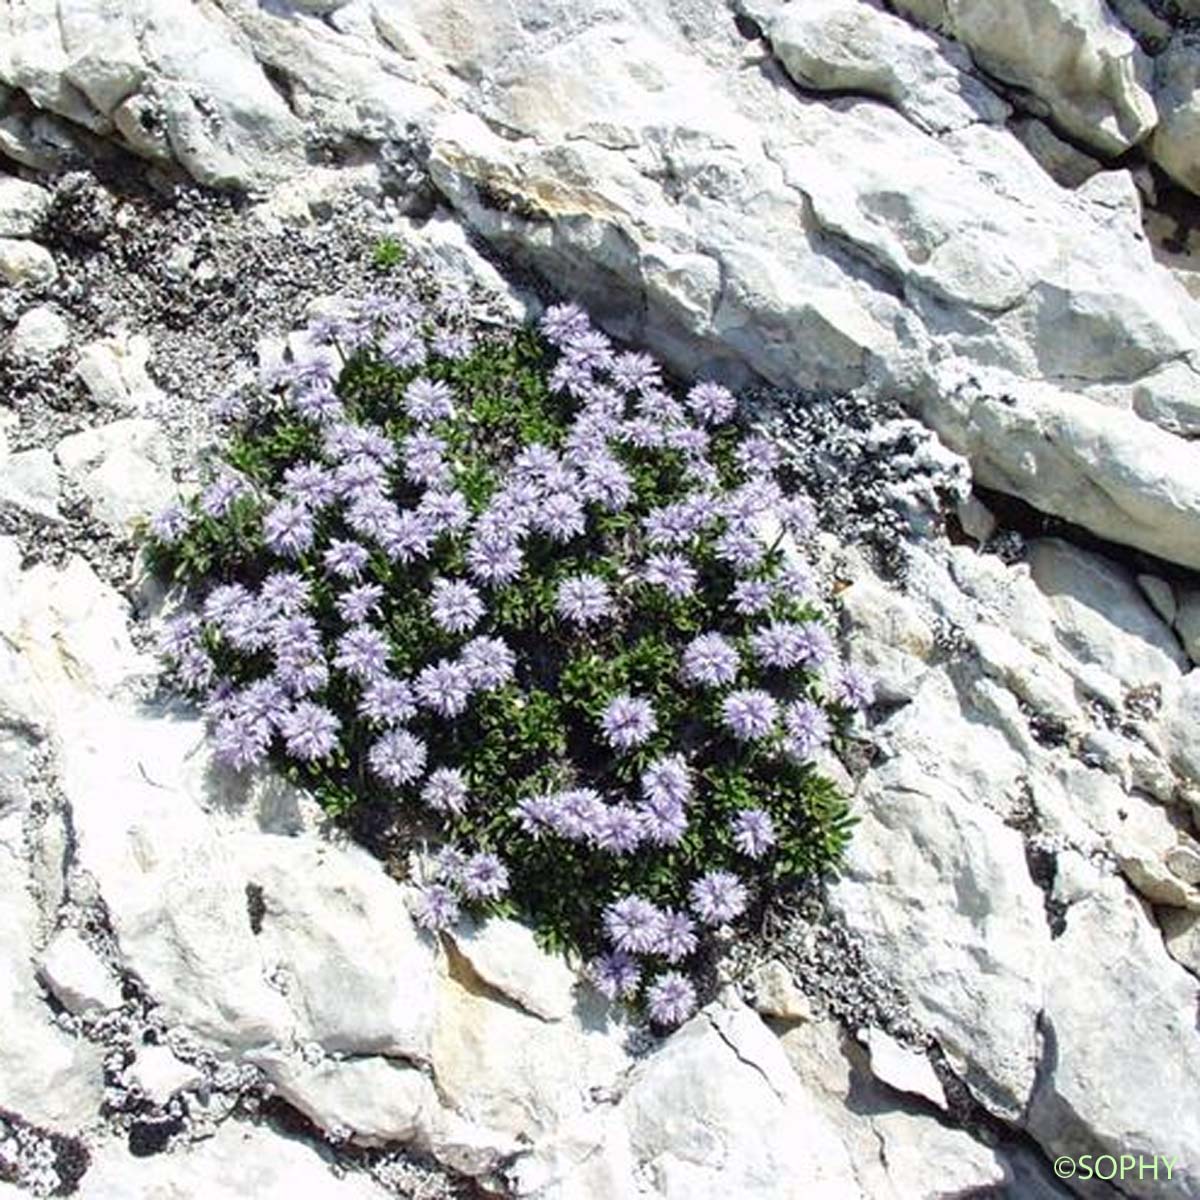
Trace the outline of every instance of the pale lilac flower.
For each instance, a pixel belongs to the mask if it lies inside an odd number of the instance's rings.
[[[806,658],[806,644],[802,632],[802,627],[790,622],[775,621],[753,633],[750,639],[755,656],[766,667],[786,670],[800,664]]]
[[[573,788],[555,794],[553,807],[549,814],[550,826],[562,836],[576,840],[594,840],[600,831],[605,806],[598,793],[589,788]]]
[[[251,597],[236,607],[224,621],[223,630],[231,645],[238,650],[253,653],[266,648],[271,642],[275,623],[277,619],[276,614],[256,597]]]
[[[225,765],[240,770],[256,765],[266,758],[271,739],[271,728],[269,722],[232,714],[218,720],[214,732],[214,752],[217,759]]]
[[[737,571],[749,571],[759,566],[765,557],[766,549],[761,540],[755,533],[739,526],[726,531],[715,541],[715,550],[718,557],[729,564]]]
[[[701,920],[710,925],[718,925],[733,920],[745,910],[748,900],[746,889],[733,873],[717,870],[709,872],[692,883],[689,893],[693,910]]]
[[[455,411],[452,393],[449,385],[442,381],[431,381],[424,377],[416,377],[405,388],[404,399],[405,410],[411,419],[420,424],[430,424],[451,419]]]
[[[208,515],[217,519],[225,517],[230,511],[235,500],[247,492],[246,482],[233,474],[225,473],[213,481],[203,492],[200,501],[200,507]]]
[[[264,580],[260,594],[261,601],[269,610],[279,615],[290,616],[298,614],[308,603],[311,595],[311,585],[299,574],[292,572],[274,572]]]
[[[396,787],[413,782],[421,776],[425,768],[427,753],[426,745],[406,730],[390,730],[373,744],[368,754],[368,759],[372,772],[384,782]]]
[[[540,482],[561,466],[559,455],[553,450],[541,443],[534,442],[522,449],[513,459],[511,470],[513,477],[519,480],[532,480]]]
[[[201,646],[202,642],[203,623],[200,617],[193,613],[183,613],[168,619],[164,624],[157,637],[157,647],[159,654],[169,659],[178,660],[185,654]]]
[[[817,587],[813,572],[808,565],[797,561],[791,561],[781,567],[774,581],[778,594],[786,600],[797,601],[808,599],[816,593]]]
[[[286,698],[276,682],[269,677],[253,681],[230,696],[231,711],[249,720],[265,722],[269,726],[278,727],[285,715]]]
[[[565,391],[577,397],[587,397],[594,383],[594,377],[591,367],[585,363],[576,360],[564,358],[557,363],[552,370],[548,379],[548,385],[551,391],[555,393]]]
[[[652,1020],[660,1025],[673,1026],[680,1024],[693,1014],[696,1006],[695,988],[681,973],[672,971],[665,973],[654,982],[647,991],[647,1002],[649,1014]]]
[[[355,625],[338,639],[333,665],[363,683],[369,683],[385,674],[390,649],[387,639],[381,632],[366,625]]]
[[[651,800],[647,799],[639,806],[638,814],[644,840],[659,846],[678,845],[687,829],[687,818],[683,805],[671,800]]]
[[[723,724],[737,739],[746,741],[764,737],[772,732],[778,713],[778,702],[766,691],[759,689],[745,689],[731,693],[722,703],[721,712]]]
[[[379,536],[379,543],[389,557],[402,564],[408,564],[428,554],[434,538],[434,533],[425,517],[417,511],[407,510],[397,514],[386,523]]]
[[[705,381],[693,385],[689,391],[687,399],[688,405],[699,420],[708,425],[715,425],[725,423],[733,416],[736,409],[736,400],[730,391],[721,385],[714,382]]]
[[[643,353],[623,353],[616,356],[610,369],[610,375],[615,382],[626,391],[643,393],[651,389],[661,386],[661,370],[651,357]]]
[[[832,637],[826,628],[817,621],[803,623],[800,627],[800,631],[797,635],[800,655],[799,661],[808,667],[815,668],[825,663],[833,656],[835,649]]]
[[[509,883],[508,871],[496,854],[486,852],[479,852],[472,856],[464,866],[461,877],[461,885],[464,892],[471,899],[497,899],[508,889]]]
[[[709,449],[711,440],[706,431],[685,426],[671,429],[668,434],[667,441],[668,447],[681,452],[693,460],[702,460]]]
[[[677,963],[695,951],[698,942],[693,921],[684,914],[667,909],[662,915],[653,949],[655,953],[665,958],[668,962]]]
[[[648,558],[642,570],[642,579],[651,585],[660,586],[673,598],[680,599],[693,595],[699,578],[695,567],[682,555],[675,554],[655,553]]]
[[[473,628],[485,613],[485,607],[476,589],[465,581],[437,578],[432,584],[431,608],[433,619],[438,626],[449,633],[464,633]]]
[[[190,516],[181,504],[173,504],[155,514],[151,521],[151,529],[155,537],[164,544],[171,545],[178,541],[188,530],[190,523]]]
[[[784,747],[791,756],[801,761],[811,757],[813,752],[828,744],[833,730],[828,716],[820,705],[807,700],[797,700],[786,705],[783,712],[784,727],[787,739]]]
[[[365,621],[371,614],[379,612],[379,606],[383,596],[383,588],[377,584],[364,584],[351,587],[338,597],[335,603],[339,615],[347,624],[358,625]]]
[[[329,709],[310,701],[299,701],[280,721],[280,731],[285,739],[288,753],[304,761],[315,761],[327,757],[336,746],[339,723],[337,718]]]
[[[206,407],[209,414],[215,421],[238,422],[249,416],[250,406],[246,397],[236,390],[232,390],[212,398],[207,402]]]
[[[557,798],[552,795],[537,795],[524,797],[518,801],[513,810],[524,832],[537,840],[542,832],[553,828],[555,818],[557,814]]]
[[[356,454],[337,466],[333,473],[337,494],[349,504],[385,498],[387,483],[387,468],[370,455]]]
[[[215,672],[214,664],[205,651],[198,646],[184,651],[175,662],[175,674],[183,688],[190,692],[198,692],[211,685]]]
[[[415,716],[417,710],[412,685],[406,681],[390,676],[382,676],[371,681],[364,690],[358,705],[358,713],[363,718],[385,726],[402,724]]]
[[[770,607],[775,590],[772,583],[764,580],[740,580],[733,586],[732,595],[736,611],[742,615],[748,616],[760,614]]]
[[[456,717],[466,710],[471,690],[471,682],[467,669],[462,665],[441,659],[437,664],[427,666],[417,675],[415,687],[418,700],[421,704],[446,718]]]
[[[419,891],[414,912],[414,918],[421,927],[431,932],[438,932],[452,927],[460,918],[460,905],[452,890],[442,884],[432,884]]]
[[[634,417],[623,421],[618,436],[630,445],[640,449],[655,449],[665,446],[667,439],[667,432],[662,425],[651,419],[643,417]]]
[[[306,505],[292,501],[282,501],[266,514],[263,523],[263,535],[266,545],[275,553],[289,557],[296,557],[311,547],[314,537],[314,531],[311,513]]]
[[[759,809],[744,809],[735,815],[731,823],[734,845],[742,853],[754,859],[762,857],[776,842],[776,835],[773,822],[769,814]]]
[[[591,839],[597,848],[619,854],[627,853],[635,849],[641,840],[642,826],[637,814],[629,805],[615,804],[606,807],[602,806],[596,818]]]
[[[501,585],[511,582],[521,573],[524,558],[519,547],[510,537],[494,535],[481,537],[477,531],[467,550],[466,556],[468,568],[474,577],[484,584]]]
[[[812,537],[817,529],[817,518],[812,504],[807,498],[795,496],[782,501],[777,507],[777,513],[784,528],[798,541],[805,541]]]
[[[610,338],[597,330],[589,328],[573,336],[564,350],[564,354],[570,361],[593,370],[610,370],[613,359]]]
[[[319,509],[333,502],[337,497],[337,486],[334,476],[326,469],[318,465],[309,463],[291,465],[283,474],[283,489],[287,497],[312,509]]]
[[[560,616],[577,625],[586,626],[612,616],[614,609],[613,598],[608,583],[603,579],[593,574],[582,574],[564,580],[559,584],[556,601],[556,609]]]
[[[581,336],[591,328],[587,314],[574,303],[565,303],[549,307],[540,319],[539,326],[542,333],[551,344],[560,348]]]
[[[646,953],[652,951],[658,936],[662,914],[660,910],[648,901],[636,895],[630,895],[608,905],[604,910],[602,919],[606,935],[616,949],[630,953]]]
[[[733,682],[736,678],[740,663],[738,653],[732,644],[719,633],[708,633],[699,635],[691,641],[684,651],[682,662],[682,677],[687,682],[703,686],[722,686]]]
[[[465,496],[457,490],[430,490],[424,494],[418,506],[418,512],[426,522],[429,529],[436,536],[446,532],[459,532],[470,523],[470,508]]]
[[[292,698],[299,698],[323,689],[328,682],[329,672],[327,664],[322,656],[297,656],[279,660],[274,674],[281,686]]]
[[[203,614],[206,621],[223,629],[227,621],[246,603],[252,600],[250,593],[242,584],[220,584],[207,595],[203,607]]]
[[[641,789],[646,800],[656,805],[669,804],[683,806],[692,798],[693,784],[690,770],[685,759],[679,753],[656,759],[641,774]]]
[[[459,661],[466,673],[471,687],[481,690],[491,690],[502,686],[514,678],[515,654],[502,639],[491,637],[478,637],[463,645]]]
[[[652,706],[649,701],[624,694],[616,697],[607,705],[601,718],[601,727],[609,743],[617,749],[629,749],[642,744],[657,731],[657,720]]]
[[[450,845],[441,848],[435,857],[435,872],[436,878],[455,884],[460,881],[462,873],[467,861],[467,856],[462,850]]]
[[[629,998],[636,994],[641,978],[641,972],[634,957],[623,951],[614,951],[597,957],[589,965],[587,974],[598,991],[610,1001],[620,998]]]
[[[867,708],[874,702],[875,696],[874,683],[866,673],[854,666],[845,666],[838,677],[834,690],[836,699],[842,703],[861,710]]]
[[[758,475],[769,474],[778,468],[781,458],[779,446],[767,437],[756,435],[745,439],[738,448],[735,458],[738,464],[747,474]]]
[[[344,418],[345,414],[344,406],[338,398],[331,382],[322,379],[297,385],[291,396],[291,406],[297,415],[318,425],[332,423]]]
[[[333,574],[341,578],[354,581],[359,579],[369,560],[369,551],[359,543],[338,539],[333,539],[323,554],[323,561],[327,569]]]
[[[412,326],[400,326],[385,336],[380,346],[381,357],[392,366],[402,369],[420,366],[424,363],[426,356],[426,347],[418,329]]]
[[[412,434],[404,441],[403,466],[405,477],[413,483],[436,488],[450,478],[450,468],[444,457],[446,442],[432,435],[419,431]]]
[[[436,354],[449,359],[462,359],[467,357],[473,352],[475,344],[474,339],[467,330],[440,328],[435,331],[431,340],[431,347]]]
[[[421,799],[432,808],[441,813],[462,814],[468,802],[468,794],[466,782],[462,772],[456,769],[443,767],[435,770],[429,775],[421,790]]]
[[[583,533],[586,526],[586,518],[582,504],[575,496],[567,493],[558,493],[546,497],[533,517],[534,527],[556,542],[566,542]]]
[[[723,499],[724,515],[733,527],[748,527],[758,518],[781,504],[782,492],[778,484],[767,476],[756,476],[736,488]]]
[[[629,473],[618,461],[607,454],[595,454],[586,458],[579,464],[582,477],[579,486],[580,493],[585,499],[599,504],[607,510],[615,512],[623,510],[633,498],[633,484]]]

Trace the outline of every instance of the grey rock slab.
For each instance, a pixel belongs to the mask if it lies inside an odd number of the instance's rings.
[[[57,278],[58,269],[51,252],[38,243],[22,239],[0,237],[0,280],[15,286],[26,285],[36,287],[48,285]]]
[[[34,234],[49,210],[52,195],[46,188],[10,175],[0,175],[0,237],[28,237]]]
[[[13,354],[23,359],[34,360],[48,358],[68,343],[70,335],[69,327],[65,319],[50,306],[40,305],[22,313],[12,334],[11,350]]]
[[[68,927],[56,933],[41,956],[38,965],[39,976],[55,997],[69,1012],[79,1015],[89,1011],[101,1012],[119,1007],[123,1000],[120,986],[96,951],[83,940],[78,931]]]
[[[0,511],[13,512],[45,522],[57,521],[59,516],[60,483],[54,457],[47,449],[35,448],[0,457]]]

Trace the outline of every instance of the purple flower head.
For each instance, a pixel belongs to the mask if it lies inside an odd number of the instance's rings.
[[[420,431],[412,433],[404,442],[403,467],[405,476],[410,482],[425,486],[436,487],[445,483],[450,477],[450,468],[443,457],[447,446],[443,440],[432,435]]]
[[[507,534],[484,536],[477,530],[468,548],[466,556],[468,568],[475,579],[485,584],[502,585],[512,581],[521,573],[524,558],[519,547]]]
[[[642,837],[642,823],[634,809],[624,804],[615,804],[606,807],[602,805],[590,839],[597,848],[619,854],[628,853],[636,848]]]
[[[426,358],[426,347],[418,329],[413,326],[400,326],[386,335],[380,346],[380,353],[385,362],[400,369],[422,366]]]
[[[287,557],[296,557],[311,547],[314,537],[314,531],[311,513],[306,505],[293,501],[282,501],[266,514],[263,523],[263,535],[265,543],[274,553]]]
[[[757,435],[745,439],[739,447],[736,454],[737,463],[748,475],[768,475],[778,468],[781,458],[779,447],[772,439]]]
[[[617,749],[629,749],[645,743],[657,730],[657,720],[652,706],[649,701],[624,694],[616,697],[608,704],[601,718],[601,727],[608,742]]]
[[[797,561],[791,561],[781,567],[774,581],[778,595],[787,600],[798,601],[811,598],[817,591],[816,581],[812,570],[807,564]]]
[[[756,477],[740,486],[724,498],[724,514],[732,527],[748,526],[765,513],[773,509],[781,502],[782,492],[778,485],[768,477]]]
[[[223,518],[228,514],[235,500],[248,491],[245,480],[231,473],[222,473],[203,492],[200,501],[200,507],[208,515],[214,518]]]
[[[364,690],[358,706],[358,713],[363,718],[384,726],[401,725],[415,716],[417,710],[412,686],[406,681],[390,676],[383,676],[372,680]]]
[[[414,918],[422,928],[431,932],[441,931],[452,927],[460,918],[460,905],[452,890],[442,884],[433,884],[419,890],[415,904]]]
[[[356,454],[335,467],[333,474],[337,494],[349,504],[379,498],[384,498],[387,482],[386,468],[374,458],[364,454]]]
[[[534,527],[556,542],[566,542],[583,533],[586,526],[586,518],[582,504],[576,496],[568,493],[556,493],[546,497],[532,519]]]
[[[834,695],[839,702],[860,710],[867,708],[874,702],[875,696],[874,683],[866,673],[854,666],[844,666],[835,684]]]
[[[691,800],[693,792],[693,784],[690,770],[685,759],[679,754],[672,754],[655,760],[641,773],[641,789],[646,800],[655,805],[672,805],[683,806]]]
[[[327,506],[337,498],[337,485],[333,475],[323,467],[310,463],[292,465],[283,474],[283,490],[287,498],[314,510]]]
[[[225,584],[214,587],[205,600],[203,607],[203,614],[206,621],[224,629],[226,622],[246,603],[253,599],[243,584]]]
[[[557,793],[549,817],[550,824],[556,833],[573,840],[595,840],[600,830],[605,807],[598,793],[589,788],[574,788]]]
[[[520,451],[513,460],[511,469],[513,477],[518,480],[543,483],[547,477],[560,468],[561,460],[556,452],[543,444],[534,442],[530,444]]]
[[[439,328],[434,332],[431,343],[434,353],[448,359],[462,359],[468,357],[474,350],[475,340],[468,331],[459,329]]]
[[[464,633],[473,628],[484,615],[485,607],[476,589],[465,581],[437,578],[432,583],[431,607],[433,619],[438,626],[449,633]]]
[[[764,666],[779,669],[790,669],[805,660],[806,646],[802,632],[803,627],[790,622],[772,622],[765,627],[754,632],[750,639],[754,654]]]
[[[579,487],[580,493],[586,500],[599,504],[607,510],[615,512],[623,510],[633,498],[633,483],[628,471],[615,459],[606,453],[598,453],[585,458],[580,465],[582,477]]]
[[[515,665],[515,654],[501,638],[477,637],[463,646],[459,662],[466,672],[470,687],[481,690],[491,690],[502,686],[513,678]]]
[[[296,386],[310,386],[318,384],[333,384],[340,370],[339,362],[336,356],[325,348],[318,352],[310,355],[301,360],[290,363],[281,368],[281,373],[286,380]]]
[[[661,586],[671,598],[680,599],[694,594],[698,580],[698,574],[694,566],[684,556],[676,554],[656,553],[647,559],[642,572],[642,578],[651,585]]]
[[[745,616],[757,615],[765,611],[770,607],[775,591],[773,583],[763,580],[740,580],[733,586],[732,595],[736,611]]]
[[[613,599],[608,583],[600,577],[589,574],[581,574],[562,581],[557,590],[556,609],[560,616],[576,625],[586,626],[612,616],[614,609]]]
[[[787,499],[777,505],[777,514],[784,528],[798,541],[806,541],[814,535],[817,529],[817,520],[814,507],[806,497],[795,496]]]
[[[387,522],[379,536],[379,543],[390,558],[403,564],[408,564],[428,554],[434,538],[434,532],[428,519],[420,512],[408,510],[397,514]]]
[[[369,683],[385,674],[390,648],[387,639],[381,632],[366,625],[357,625],[351,628],[338,639],[333,665],[363,683]]]
[[[464,892],[470,899],[497,899],[508,889],[509,881],[507,869],[495,854],[487,852],[475,853],[466,863],[461,873],[461,885]]]
[[[693,912],[706,924],[717,925],[733,920],[745,910],[748,898],[744,885],[730,872],[717,870],[710,872],[693,882],[689,891]]]
[[[721,385],[714,382],[705,381],[693,385],[688,394],[687,401],[688,405],[698,420],[707,425],[716,425],[725,423],[733,416],[736,409],[736,400],[730,391]]]
[[[521,798],[514,807],[513,812],[525,833],[536,839],[545,831],[553,828],[558,809],[558,797],[551,795],[535,795]]]
[[[258,764],[265,759],[271,742],[271,727],[268,721],[235,714],[231,714],[218,719],[214,733],[214,752],[217,759],[223,764],[239,771]]]
[[[750,530],[738,526],[728,530],[716,540],[715,547],[717,556],[738,571],[749,571],[759,566],[765,557],[765,548],[760,538]]]
[[[606,936],[617,950],[632,953],[647,953],[653,950],[658,937],[662,914],[658,908],[648,901],[636,895],[630,895],[608,905],[604,910],[602,919]]]
[[[696,998],[694,986],[681,973],[672,971],[665,973],[654,982],[647,991],[647,1004],[650,1017],[655,1023],[666,1026],[677,1026],[693,1014],[696,1006]]]
[[[254,681],[230,696],[230,711],[249,720],[264,722],[273,727],[279,726],[285,714],[286,699],[276,682],[269,678]]]
[[[250,405],[246,397],[237,390],[231,390],[212,398],[206,404],[207,412],[214,421],[237,422],[245,419],[250,414]]]
[[[377,613],[383,596],[383,588],[377,584],[364,584],[349,588],[336,599],[336,607],[340,617],[348,624],[355,625],[361,624],[373,613]]]
[[[661,370],[651,357],[643,353],[623,353],[616,356],[610,370],[610,374],[614,382],[625,391],[643,393],[661,386]]]
[[[412,782],[419,778],[424,771],[427,755],[426,745],[406,730],[390,730],[375,742],[370,749],[368,759],[372,772],[385,783],[398,787]]]
[[[703,686],[717,687],[732,683],[736,678],[740,663],[738,653],[732,644],[719,633],[700,634],[690,642],[683,654],[681,674],[685,682]]]
[[[285,739],[288,753],[294,757],[306,761],[316,761],[327,757],[337,745],[339,722],[337,718],[329,709],[310,701],[299,701],[280,721],[280,731]]]
[[[430,424],[451,419],[455,411],[452,393],[449,385],[442,381],[433,382],[424,377],[417,377],[408,384],[404,394],[405,409],[410,418],[419,424]]]
[[[591,327],[586,313],[573,303],[553,305],[545,311],[539,323],[541,331],[548,341],[556,347],[561,347],[573,341],[589,331]]]
[[[785,705],[783,716],[786,739],[785,748],[792,757],[800,761],[811,758],[814,752],[828,744],[832,731],[830,720],[821,706],[810,701],[798,700]]]
[[[670,429],[666,444],[671,448],[680,451],[693,460],[701,461],[711,445],[711,439],[707,431],[687,426]]]
[[[437,812],[460,815],[465,809],[469,798],[466,781],[460,770],[442,767],[435,770],[429,775],[421,790],[421,799]]]
[[[556,393],[564,391],[576,397],[587,398],[595,384],[593,370],[587,363],[568,358],[564,358],[555,365],[550,374],[548,384],[551,391]]]
[[[285,616],[296,615],[304,609],[309,602],[312,586],[299,574],[292,572],[274,572],[265,579],[261,587],[260,598],[262,602],[271,612]]]
[[[610,339],[602,333],[594,329],[588,329],[573,336],[564,350],[565,357],[574,363],[592,370],[611,370],[613,359]]]
[[[174,616],[165,622],[157,637],[157,647],[159,654],[169,659],[177,660],[190,651],[201,646],[203,624],[200,617],[193,613],[185,613]]]
[[[465,496],[457,490],[432,490],[425,493],[418,506],[418,511],[435,537],[446,532],[459,532],[470,523],[470,508]]]
[[[342,419],[345,414],[344,407],[337,396],[332,383],[326,380],[313,380],[297,384],[291,396],[291,405],[296,414],[304,419],[320,425],[332,423]]]
[[[435,877],[448,883],[456,884],[460,881],[462,873],[467,861],[467,855],[456,847],[448,845],[441,848],[435,857]]]
[[[441,660],[422,669],[416,680],[415,689],[419,703],[441,716],[450,718],[460,715],[467,707],[471,690],[470,676],[465,666],[445,660]]]
[[[735,815],[731,823],[734,845],[742,853],[754,859],[762,857],[776,842],[776,834],[772,819],[765,811],[758,809],[744,809]]]
[[[723,724],[737,739],[745,741],[766,737],[772,732],[778,713],[778,704],[770,694],[760,689],[745,689],[730,693],[722,703],[721,712]]]
[[[251,597],[239,604],[226,618],[223,624],[223,630],[230,644],[236,649],[251,653],[264,649],[270,644],[277,615],[257,597]]]
[[[589,964],[587,971],[588,976],[598,991],[610,1001],[620,998],[629,998],[636,994],[641,978],[641,972],[634,957],[624,951],[614,951],[598,957]]]
[[[195,693],[202,691],[210,685],[214,677],[215,671],[213,662],[202,648],[194,647],[184,652],[177,660],[175,666],[175,674],[184,690]]]
[[[665,958],[668,962],[678,963],[696,950],[698,940],[696,935],[694,922],[684,914],[668,910],[663,913],[659,926],[654,952]]]
[[[687,817],[683,805],[671,800],[646,800],[639,806],[638,813],[643,840],[659,846],[678,845],[687,829]]]
[[[323,554],[323,562],[330,573],[347,580],[358,581],[369,560],[369,551],[359,543],[338,539],[333,539]]]
[[[190,524],[190,517],[181,504],[173,504],[155,514],[151,521],[151,531],[158,540],[168,545],[175,544],[187,531]]]
[[[833,639],[827,629],[820,623],[814,621],[801,624],[797,635],[799,648],[799,662],[810,668],[818,667],[830,660],[835,651]]]

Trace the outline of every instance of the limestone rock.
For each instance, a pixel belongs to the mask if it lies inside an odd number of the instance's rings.
[[[58,270],[51,252],[37,243],[22,239],[0,237],[0,279],[11,285],[39,287],[50,284],[57,278]]]
[[[70,1013],[81,1014],[88,1011],[104,1011],[119,1007],[122,1002],[121,989],[101,959],[74,929],[66,928],[55,935],[43,954],[39,964],[39,975],[57,999]]]
[[[1178,182],[1194,193],[1200,193],[1200,54],[1194,44],[1178,38],[1156,61],[1157,86],[1156,99],[1160,113],[1160,119],[1149,147],[1154,160]]]
[[[152,515],[174,500],[177,490],[170,476],[170,451],[163,433],[155,422],[131,417],[63,438],[54,452],[61,466],[79,485],[91,501],[96,515],[107,524],[127,534],[137,519]]]
[[[196,1067],[179,1061],[166,1046],[144,1046],[139,1048],[134,1062],[125,1073],[128,1081],[137,1085],[144,1096],[159,1107],[164,1106],[180,1091],[200,1083],[203,1077]]]
[[[777,960],[772,960],[757,969],[750,981],[753,991],[753,1007],[762,1015],[779,1020],[792,1022],[812,1020],[813,1016],[811,1005],[806,995],[798,988],[786,966]]]
[[[1177,613],[1174,620],[1174,626],[1190,659],[1195,663],[1200,663],[1200,591],[1188,591],[1181,596]]]
[[[0,511],[16,512],[40,521],[55,521],[59,519],[58,505],[60,494],[58,471],[53,457],[48,450],[37,448],[16,453],[0,458]]]
[[[860,1032],[860,1039],[868,1049],[872,1071],[876,1078],[897,1090],[919,1096],[945,1110],[948,1106],[943,1086],[927,1057],[912,1049],[901,1044],[881,1030],[871,1027]]]
[[[1166,949],[1175,960],[1194,975],[1200,978],[1200,913],[1177,909],[1167,909],[1158,915]]]
[[[161,393],[146,371],[151,349],[149,341],[145,336],[119,335],[90,343],[81,349],[76,371],[96,403],[127,412],[140,412],[161,399]]]
[[[0,175],[0,238],[29,237],[36,233],[41,222],[49,210],[51,195],[45,188],[10,175]]]
[[[14,355],[26,359],[43,359],[50,356],[67,344],[69,337],[69,329],[65,320],[50,306],[40,305],[23,313],[13,332],[11,348]]]
[[[1024,117],[1011,122],[1008,127],[1037,162],[1061,187],[1076,189],[1093,176],[1104,169],[1102,164],[1061,138],[1043,121],[1030,117]]]
[[[1139,574],[1136,578],[1139,586],[1155,611],[1167,625],[1174,626],[1177,613],[1177,603],[1173,588],[1168,582],[1156,576],[1148,574]]]

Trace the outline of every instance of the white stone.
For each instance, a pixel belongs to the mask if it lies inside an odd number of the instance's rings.
[[[1035,118],[1026,117],[1012,121],[1008,127],[1044,170],[1061,186],[1075,189],[1103,169],[1102,164],[1073,145],[1063,140],[1044,122]]]
[[[81,1014],[90,1010],[103,1011],[119,1007],[123,1001],[120,986],[99,956],[83,939],[77,931],[68,927],[57,933],[42,954],[39,964],[39,975],[58,1000],[70,1013]]]
[[[70,334],[68,324],[54,309],[44,305],[40,305],[22,314],[13,332],[11,348],[15,356],[28,359],[36,359],[49,357],[68,343]]]
[[[806,995],[798,988],[786,966],[778,960],[772,960],[759,967],[752,976],[750,981],[753,992],[753,1006],[760,1014],[779,1020],[792,1022],[813,1020],[813,1014],[811,1004]]]
[[[22,239],[0,238],[0,279],[11,285],[17,286],[26,285],[36,287],[50,284],[57,278],[58,270],[51,252],[37,243]]]
[[[924,1055],[900,1043],[878,1028],[868,1027],[859,1033],[859,1039],[868,1049],[872,1073],[882,1082],[897,1090],[922,1097],[944,1110],[949,1108],[942,1084],[928,1058]]]
[[[51,194],[45,188],[10,175],[0,175],[0,237],[6,238],[31,236],[36,232],[40,223],[47,214],[50,206]]]
[[[1200,740],[1196,736],[1196,729],[1200,727],[1200,668],[1193,667],[1184,677],[1180,686],[1169,693],[1163,711],[1163,723],[1167,754],[1176,770],[1194,784],[1200,784]]]
[[[965,533],[977,542],[982,544],[992,536],[997,526],[996,519],[989,509],[976,497],[973,495],[956,506],[956,514]]]
[[[1159,921],[1167,950],[1174,959],[1194,975],[1200,978],[1200,913],[1177,909],[1168,909],[1159,914]]]
[[[192,1200],[199,1184],[207,1200],[246,1200],[250,1197],[302,1197],[306,1200],[385,1200],[392,1193],[363,1174],[336,1175],[330,1168],[332,1156],[317,1143],[292,1137],[265,1125],[229,1120],[219,1124],[215,1136],[188,1144],[169,1153],[137,1158],[130,1154],[125,1140],[115,1140],[90,1147],[93,1159],[75,1195],[83,1200]]]
[[[166,1105],[172,1097],[185,1089],[199,1084],[204,1077],[194,1065],[182,1062],[164,1045],[139,1046],[134,1063],[127,1070],[126,1074],[130,1081],[136,1083],[146,1097],[153,1103],[161,1107]]]
[[[1190,659],[1195,663],[1200,662],[1200,590],[1189,590],[1181,595],[1177,612],[1174,622],[1174,626]]]
[[[15,511],[41,521],[56,521],[59,517],[58,505],[60,494],[58,471],[52,454],[45,449],[37,448],[8,455],[0,461],[0,511]]]
[[[1177,614],[1177,603],[1173,588],[1168,582],[1156,576],[1144,573],[1137,576],[1137,583],[1156,612],[1167,625],[1174,626]]]
[[[164,508],[177,497],[177,489],[170,476],[170,450],[164,434],[155,422],[139,418],[129,418],[69,436],[58,443],[55,454],[63,468],[78,484],[91,501],[96,516],[105,523],[124,532],[130,531],[135,522]]]
[[[1156,97],[1160,118],[1149,146],[1153,159],[1179,183],[1194,193],[1200,192],[1200,57],[1194,45],[1181,38],[1173,41],[1170,47],[1156,61],[1157,90]]]
[[[96,403],[127,412],[140,412],[161,400],[162,394],[150,378],[146,369],[151,351],[149,339],[141,335],[122,334],[90,343],[80,350],[76,371]]]

